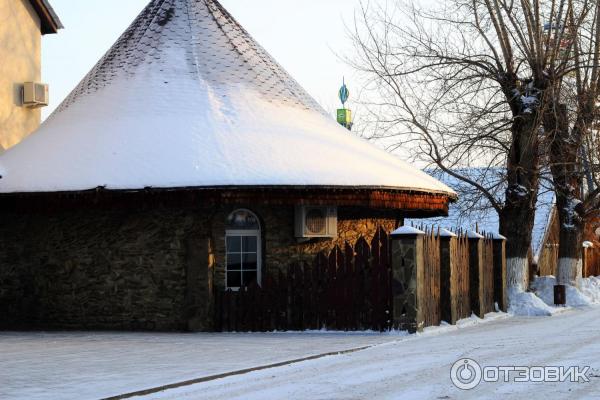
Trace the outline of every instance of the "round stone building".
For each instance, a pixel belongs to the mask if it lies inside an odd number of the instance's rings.
[[[0,326],[6,328],[32,328],[210,330],[212,316],[208,301],[211,291],[251,284],[295,261],[312,259],[317,252],[373,236],[378,226],[390,230],[401,225],[404,217],[419,218],[446,215],[455,193],[439,181],[365,141],[338,125],[260,45],[215,0],[153,0],[91,71],[35,133],[0,157]]]

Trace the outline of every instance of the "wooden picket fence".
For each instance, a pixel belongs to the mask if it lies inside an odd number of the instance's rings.
[[[493,240],[487,234],[484,240],[483,238],[483,266],[482,270],[483,274],[480,278],[480,284],[482,285],[481,292],[481,302],[483,314],[495,311],[494,302],[494,255]]]
[[[451,296],[452,305],[454,312],[452,316],[452,321],[448,321],[453,323],[459,320],[471,316],[470,296],[469,273],[469,243],[465,234],[459,234],[456,242],[456,246],[452,249],[453,253],[451,256],[454,261],[454,270],[452,276],[452,282],[451,286],[453,289]]]
[[[391,271],[389,255],[389,236],[383,229],[379,229],[369,244],[363,237],[353,247],[346,243],[343,249],[336,247],[329,253],[319,253],[312,264],[304,263],[290,265],[286,272],[279,270],[275,276],[269,274],[264,278],[262,288],[255,284],[237,291],[217,291],[215,298],[215,331],[256,331],[326,329],[343,330],[367,330],[385,331],[391,327]]]
[[[389,234],[380,228],[370,243],[361,237],[353,246],[346,244],[344,248],[336,247],[328,253],[318,253],[312,263],[293,263],[285,270],[278,270],[263,277],[262,287],[255,284],[236,291],[218,289],[215,293],[215,331],[268,331],[311,330],[326,329],[347,331],[364,330],[386,331],[394,327],[393,312],[394,289],[393,278]],[[481,316],[494,310],[495,293],[498,289],[498,279],[494,261],[495,248],[493,240],[489,237],[480,240],[475,248],[465,232],[458,232],[451,245],[442,252],[442,240],[437,230],[421,227],[426,233],[423,238],[423,274],[417,277],[422,280],[423,294],[418,301],[424,326],[439,325],[443,319],[451,323],[470,316],[472,312]],[[401,282],[400,287],[410,287],[410,282]],[[480,253],[475,256],[473,252],[476,247]]]
[[[424,262],[424,291],[425,295],[422,304],[425,326],[432,326],[439,325],[441,321],[441,304],[440,300],[441,296],[440,259],[440,242],[439,235],[436,235],[433,229],[425,230],[426,234],[423,240]]]

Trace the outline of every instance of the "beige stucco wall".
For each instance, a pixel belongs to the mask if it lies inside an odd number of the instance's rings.
[[[38,16],[27,0],[0,0],[0,152],[16,144],[26,136],[38,128],[41,117],[41,109],[31,109],[23,107],[21,97],[22,83],[29,81],[41,81],[41,42],[40,21]]]

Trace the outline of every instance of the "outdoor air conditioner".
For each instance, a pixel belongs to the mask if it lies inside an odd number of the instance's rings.
[[[337,208],[329,206],[296,206],[295,213],[295,236],[298,238],[333,238],[337,237]]]
[[[23,105],[27,107],[34,108],[40,107],[47,106],[49,102],[49,89],[47,84],[32,82],[25,82],[23,89]]]

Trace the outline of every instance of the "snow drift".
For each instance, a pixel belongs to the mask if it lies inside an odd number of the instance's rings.
[[[600,304],[600,278],[595,277],[581,279],[580,284],[581,289],[571,286],[566,286],[566,296],[567,306],[574,307],[582,307],[596,304]],[[553,276],[545,276],[541,277],[536,277],[532,285],[532,289],[537,296],[546,304],[552,306],[554,305],[554,287],[556,284],[556,278]]]

